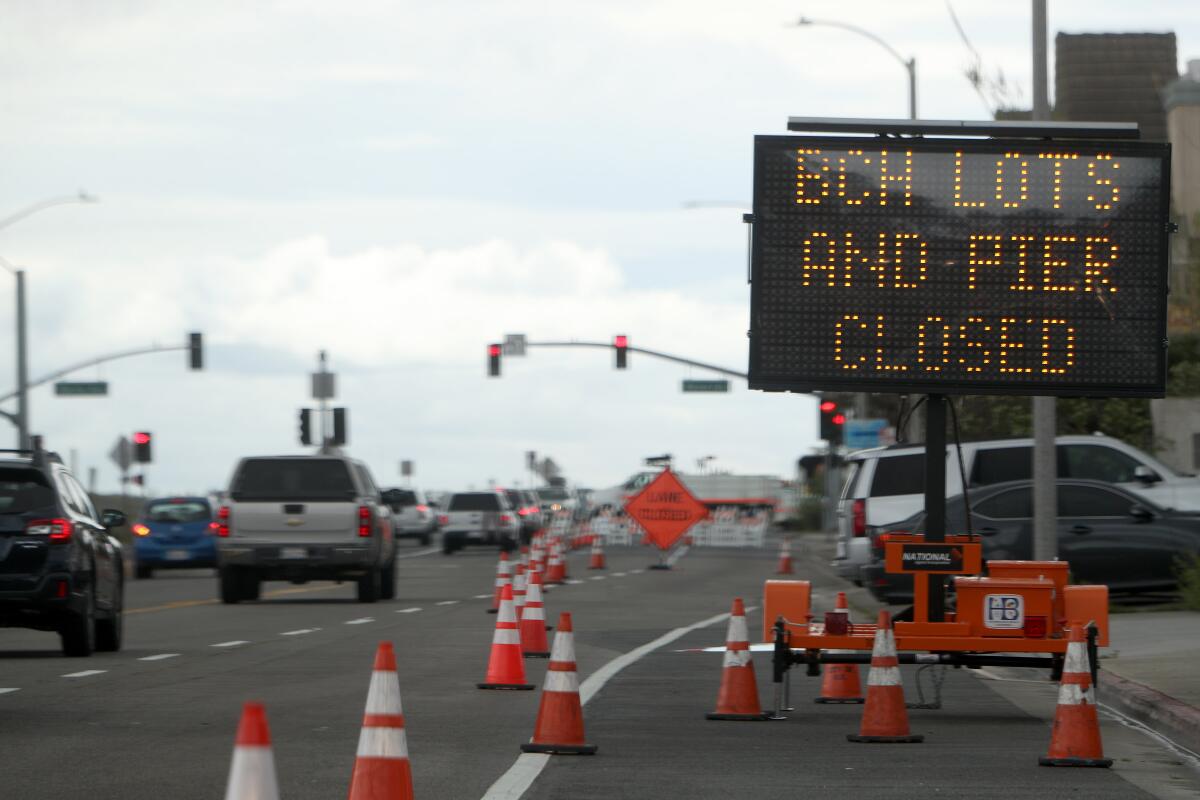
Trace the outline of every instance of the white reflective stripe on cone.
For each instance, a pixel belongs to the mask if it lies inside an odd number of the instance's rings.
[[[742,667],[751,664],[751,654],[749,650],[726,650],[724,657],[723,666],[727,668],[730,667]]]
[[[579,683],[577,675],[574,671],[567,672],[552,670],[548,670],[546,676],[544,690],[550,692],[579,693]]]
[[[1064,673],[1090,673],[1090,668],[1087,656],[1086,645],[1080,642],[1073,642],[1069,644],[1063,670]]]
[[[872,655],[882,657],[896,655],[895,645],[891,629],[877,629],[874,640],[873,646]]]
[[[497,628],[494,633],[493,644],[508,645],[520,645],[519,632],[515,629],[501,629]]]
[[[225,796],[226,800],[242,800],[249,797],[253,800],[279,800],[279,795],[272,749],[268,746],[236,746],[234,752]]]
[[[892,667],[871,667],[868,676],[868,686],[896,686],[901,685],[901,675],[899,667],[894,666]]]
[[[506,600],[502,602],[498,614],[497,623],[517,623],[517,618],[514,603]]]
[[[1078,684],[1061,684],[1058,697],[1058,705],[1095,705],[1095,701],[1094,692],[1091,687],[1085,688]]]
[[[552,662],[569,663],[573,663],[575,659],[573,632],[561,632],[556,634],[553,642],[550,660]]]
[[[522,617],[523,620],[544,620],[544,609],[541,605],[535,606],[525,605]]]
[[[731,616],[726,639],[727,643],[748,643],[749,640],[746,620],[744,616]]]
[[[363,757],[394,758],[408,758],[408,753],[404,728],[380,727],[362,727],[356,756]]]
[[[374,671],[371,678],[365,713],[370,714],[403,714],[398,679],[396,673],[391,671]]]

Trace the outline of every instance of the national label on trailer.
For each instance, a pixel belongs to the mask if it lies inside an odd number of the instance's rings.
[[[1162,396],[1165,390],[1170,146],[1164,143],[1075,140],[813,136],[756,137],[749,384],[755,389],[1123,396]]]
[[[953,545],[921,544],[904,544],[901,548],[900,562],[905,572],[918,572],[923,571],[953,573],[961,573],[963,569],[963,549]]]

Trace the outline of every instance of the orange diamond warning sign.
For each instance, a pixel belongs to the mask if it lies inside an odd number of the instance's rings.
[[[668,549],[692,526],[708,516],[708,508],[693,496],[672,471],[667,468],[625,504],[625,512],[642,527],[651,541],[662,550]]]

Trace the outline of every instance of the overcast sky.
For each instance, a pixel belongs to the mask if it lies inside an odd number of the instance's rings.
[[[739,207],[684,208],[686,202],[749,203],[753,135],[784,132],[788,115],[902,117],[907,115],[906,71],[872,41],[837,29],[787,27],[802,15],[863,25],[918,62],[921,117],[987,119],[988,108],[962,75],[972,60],[942,1],[511,0],[180,1],[0,0],[0,165],[0,219],[36,201],[86,188],[102,202],[49,209],[0,231],[0,256],[28,270],[31,377],[124,348],[181,344],[190,329],[206,334],[207,369],[189,373],[183,353],[165,353],[82,370],[74,379],[109,381],[107,399],[58,398],[49,385],[31,392],[32,427],[65,455],[76,450],[81,474],[96,466],[102,491],[116,488],[117,471],[105,456],[118,435],[146,429],[155,434],[152,492],[200,491],[222,486],[241,455],[298,452],[296,413],[305,404],[318,349],[328,349],[351,420],[351,453],[366,459],[382,484],[398,484],[400,459],[416,461],[416,485],[442,490],[525,480],[524,451],[552,456],[580,486],[609,486],[638,470],[644,456],[671,452],[685,471],[710,454],[719,469],[787,475],[816,442],[816,412],[811,397],[750,392],[736,379],[729,395],[681,394],[680,379],[713,376],[633,354],[628,372],[617,372],[604,350],[533,350],[525,359],[506,359],[502,379],[485,378],[485,344],[508,334],[601,341],[625,332],[633,344],[745,370],[747,359],[746,234]],[[1181,62],[1200,55],[1200,19],[1193,0],[1118,3],[1049,0],[1051,36],[1056,32],[1176,32]],[[1029,3],[956,1],[955,9],[988,74],[1002,73],[1029,105]],[[0,393],[13,387],[13,281],[0,278]]]

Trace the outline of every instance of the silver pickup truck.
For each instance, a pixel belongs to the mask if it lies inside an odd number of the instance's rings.
[[[216,522],[221,601],[227,603],[258,599],[262,580],[283,580],[300,583],[312,580],[355,580],[360,603],[395,597],[395,542],[389,509],[364,464],[342,455],[249,457],[238,462],[228,491],[228,502],[219,509]]]

